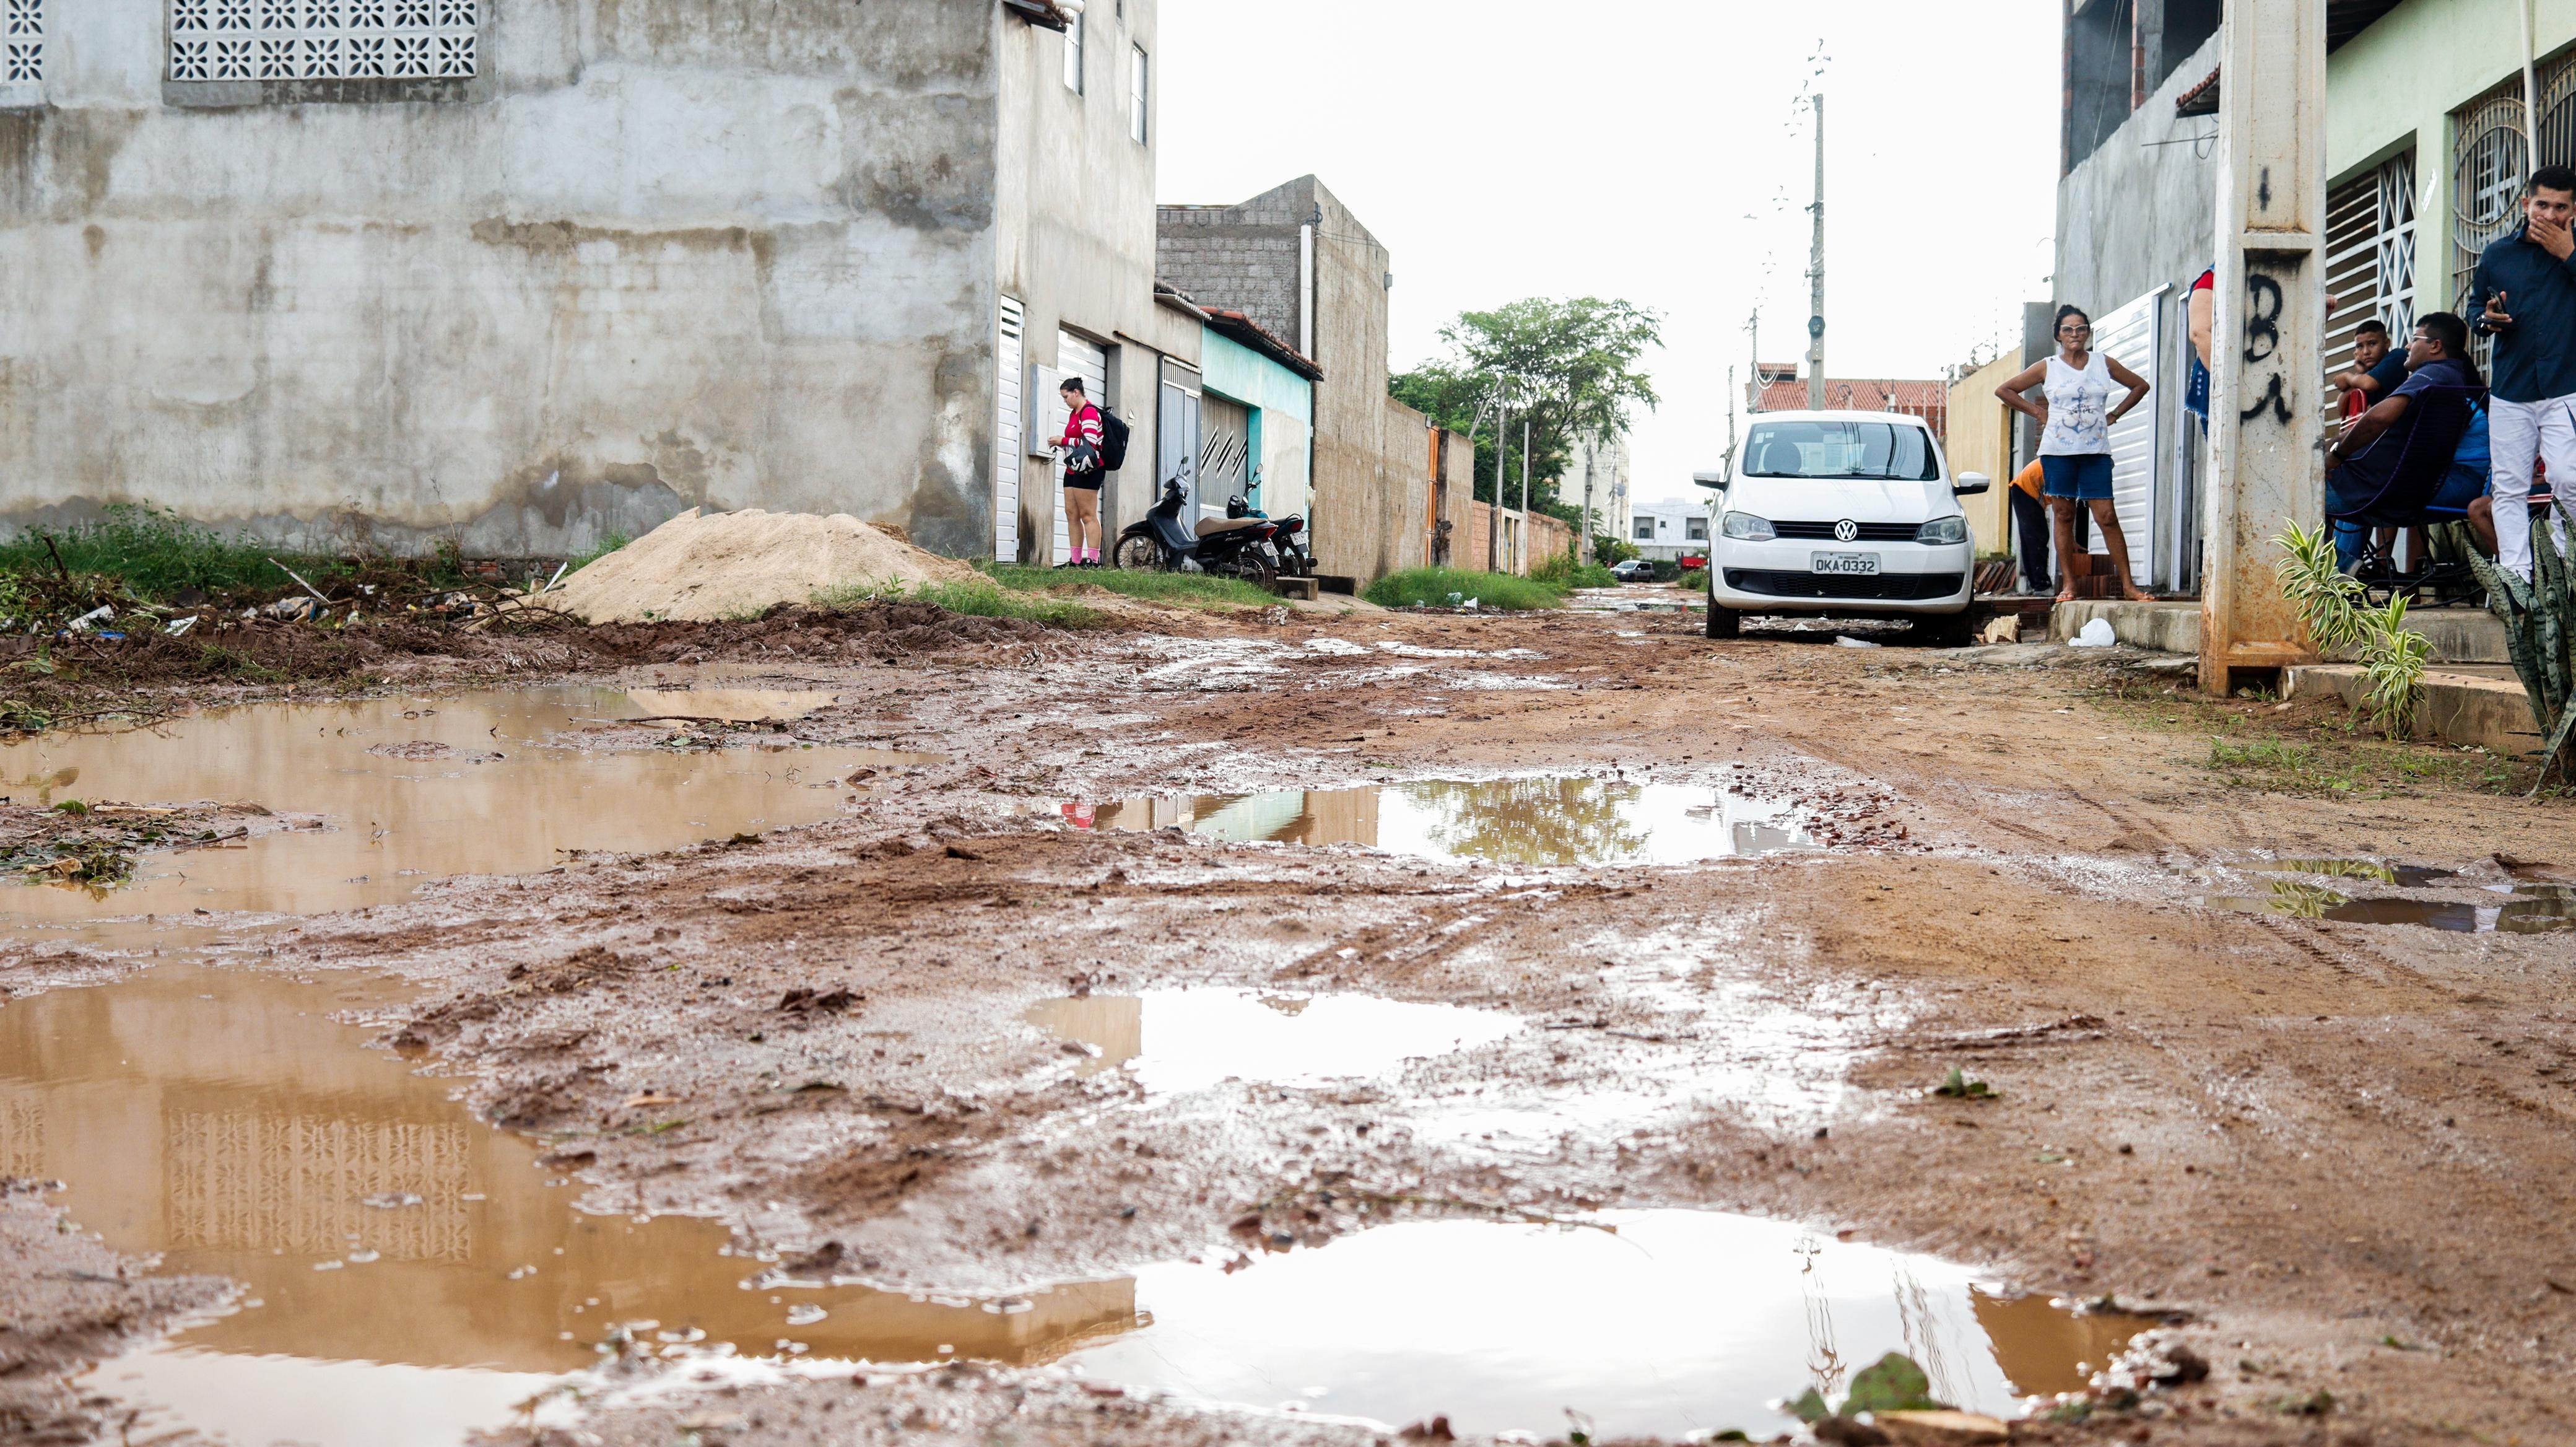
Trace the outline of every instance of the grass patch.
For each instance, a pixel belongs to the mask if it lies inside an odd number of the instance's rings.
[[[1021,592],[1045,592],[1061,586],[1090,585],[1127,597],[1193,606],[1275,606],[1280,600],[1262,587],[1241,579],[1189,573],[1108,568],[1065,571],[1020,564],[979,563],[977,568],[1002,587]]]
[[[875,603],[908,602],[924,603],[957,615],[1017,619],[1066,628],[1099,626],[1107,621],[1105,614],[1069,599],[1010,590],[987,578],[968,581],[906,585],[894,582],[873,586],[852,585],[818,592],[812,600],[817,607],[842,611]]]
[[[1532,570],[1531,578],[1562,590],[1616,587],[1619,581],[1608,568],[1597,563],[1578,563],[1570,553],[1561,553],[1551,557]]]
[[[1385,607],[1451,607],[1472,599],[1485,608],[1511,610],[1553,609],[1562,605],[1564,590],[1538,579],[1433,566],[1399,572],[1372,583],[1362,593],[1366,601]]]
[[[567,576],[630,544],[633,540],[626,534],[613,532],[603,538],[599,547],[570,559],[566,572]]]
[[[2085,692],[2092,704],[2131,727],[2197,735],[2206,742],[2207,752],[2191,760],[2233,788],[2328,797],[2385,798],[2454,790],[2492,795],[2530,786],[2532,765],[2485,750],[2432,742],[2395,743],[2379,738],[2370,718],[2329,699],[2302,700],[2286,707],[2271,697],[2201,698],[2169,685],[2126,680]]]
[[[239,535],[227,537],[163,509],[121,504],[105,507],[102,519],[57,530],[24,529],[0,544],[0,572],[36,579],[60,577],[60,571],[109,577],[144,600],[160,601],[189,586],[210,593],[271,588],[287,580],[268,560],[272,556],[310,577],[336,568],[330,560],[293,557]]]

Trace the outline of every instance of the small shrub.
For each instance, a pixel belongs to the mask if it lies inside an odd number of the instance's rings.
[[[1617,586],[1618,581],[1606,566],[1596,563],[1588,564],[1577,562],[1571,553],[1554,555],[1536,566],[1530,576],[1534,579],[1564,590],[1583,588],[1607,588]]]
[[[1535,578],[1433,566],[1394,573],[1369,585],[1361,594],[1365,600],[1383,607],[1451,607],[1472,599],[1485,608],[1516,611],[1547,609],[1562,606],[1563,591]]]
[[[1705,569],[1692,569],[1681,572],[1675,581],[1675,586],[1684,590],[1705,591],[1709,584],[1709,572]]]
[[[61,571],[107,577],[143,599],[163,600],[186,586],[210,592],[274,586],[285,580],[269,560],[272,556],[310,578],[338,570],[335,562],[286,554],[239,534],[226,536],[160,508],[116,503],[105,508],[101,519],[51,532],[30,527],[0,544],[0,572],[25,575],[34,580],[59,579]]]
[[[568,572],[576,572],[606,556],[620,550],[632,542],[631,536],[618,532],[612,532],[601,539],[599,547],[571,559]],[[442,543],[442,557],[448,544]]]

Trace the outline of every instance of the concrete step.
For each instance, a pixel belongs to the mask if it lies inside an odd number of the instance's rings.
[[[2437,738],[2456,745],[2475,745],[2511,755],[2537,754],[2546,742],[2538,728],[2526,692],[2511,668],[2470,665],[2451,669],[2427,669],[2426,698],[2415,723],[2418,736]],[[2288,698],[2339,697],[2349,706],[2361,707],[2369,689],[2365,673],[2357,664],[2316,664],[2285,669],[2284,693]]]
[[[1320,581],[1313,577],[1280,577],[1273,580],[1270,586],[1272,591],[1282,597],[1307,601],[1317,601],[1320,595]]]
[[[2118,641],[2135,647],[2196,655],[2200,650],[2201,614],[2198,601],[2131,602],[2122,600],[2056,602],[2050,613],[2050,638],[2062,642],[2072,638],[2096,617],[2109,622]],[[2510,664],[2503,623],[2484,609],[2447,608],[2409,611],[2406,628],[2425,637],[2432,646],[2431,661],[2437,664]]]

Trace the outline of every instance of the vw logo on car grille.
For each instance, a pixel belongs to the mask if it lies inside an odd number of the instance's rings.
[[[1852,542],[1858,537],[1859,527],[1857,523],[1848,519],[1838,521],[1834,526],[1833,534],[1836,540],[1843,542]]]

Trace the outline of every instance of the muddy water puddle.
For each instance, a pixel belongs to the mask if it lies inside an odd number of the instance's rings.
[[[521,873],[551,867],[584,850],[659,851],[746,831],[816,822],[838,811],[850,773],[934,761],[934,756],[867,749],[799,746],[788,734],[761,730],[753,747],[705,747],[726,734],[709,723],[792,718],[833,702],[831,693],[754,690],[557,687],[517,691],[243,706],[115,733],[50,734],[0,745],[0,788],[23,802],[245,800],[284,815],[320,816],[320,826],[278,830],[225,846],[140,856],[132,882],[104,892],[38,887],[0,890],[0,924],[65,924],[105,918],[238,911],[306,914],[400,901],[427,880],[475,873]],[[664,719],[685,744],[632,747],[580,748],[583,731],[650,717]]]
[[[1529,867],[1681,864],[1815,847],[1788,803],[1739,795],[1722,788],[1563,776],[1470,781],[1429,780],[1338,790],[1285,790],[1250,794],[1133,798],[1114,803],[1062,805],[1063,817],[1076,828],[1137,831],[1176,827],[1234,842],[1353,845],[1446,862],[1476,861]]]
[[[846,1278],[814,1280],[732,1249],[714,1221],[587,1214],[539,1162],[540,1144],[478,1124],[448,1098],[449,1085],[363,1043],[368,1031],[331,1017],[393,1004],[396,987],[359,978],[302,981],[265,971],[167,964],[101,987],[54,992],[0,1007],[0,1172],[63,1179],[72,1217],[122,1252],[159,1255],[162,1271],[215,1273],[243,1283],[239,1307],[96,1370],[81,1385],[147,1409],[140,1437],[191,1427],[248,1447],[288,1441],[323,1447],[445,1447],[597,1357],[593,1346],[621,1328],[656,1355],[924,1362],[963,1358],[1068,1366],[1093,1378],[1217,1402],[1405,1421],[1443,1411],[1468,1428],[1559,1433],[1571,1405],[1613,1432],[1778,1427],[1763,1405],[1902,1349],[1925,1363],[1938,1391],[1963,1405],[2007,1411],[2022,1394],[2072,1389],[2146,1321],[2075,1314],[1986,1292],[1967,1268],[1819,1237],[1787,1223],[1677,1210],[1609,1212],[1567,1223],[1402,1220],[1312,1248],[1245,1253],[1230,1245],[1108,1279],[1058,1283],[991,1298],[886,1292]],[[1350,1019],[1372,1046],[1334,1068],[1353,1070],[1471,1038],[1457,1019]],[[1324,997],[1291,1014],[1257,998],[1220,1006],[1335,1024]],[[1149,998],[1132,1015],[1140,1042],[1163,1023]]]
[[[2551,884],[2521,884],[2476,888],[2486,899],[2433,899],[2399,896],[2351,896],[2318,882],[2302,879],[2275,879],[2263,895],[2207,895],[2200,900],[2205,907],[2285,917],[2371,925],[2400,925],[2461,933],[2547,934],[2576,930],[2576,887]],[[2449,878],[2448,871],[2428,871],[2420,884]],[[2382,880],[2382,874],[2345,874],[2342,878]],[[2392,868],[2383,882],[2403,883]]]
[[[1173,989],[1128,996],[1086,996],[1042,1002],[1023,1018],[1093,1053],[1083,1072],[1112,1069],[1130,1072],[1151,1097],[1204,1089],[1230,1079],[1295,1087],[1390,1074],[1408,1062],[1473,1049],[1505,1038],[1523,1027],[1513,1016],[1452,1006],[1408,1003],[1361,995],[1298,996],[1223,989]]]

